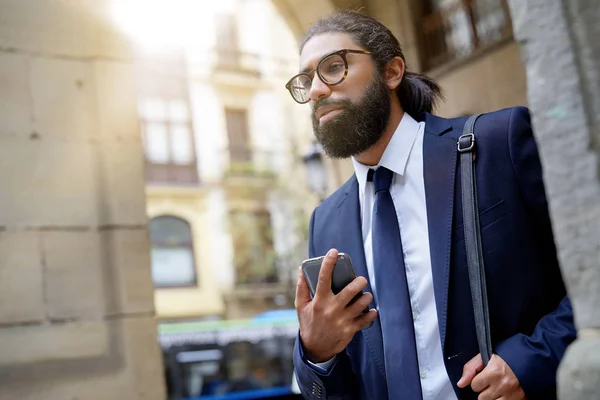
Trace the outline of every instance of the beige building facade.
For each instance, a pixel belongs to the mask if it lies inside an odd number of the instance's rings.
[[[163,321],[246,318],[270,309],[292,308],[296,267],[305,253],[305,222],[316,199],[307,189],[302,155],[313,139],[306,110],[297,106],[283,87],[297,68],[298,51],[295,37],[269,0],[240,1],[232,0],[203,5],[200,14],[195,2],[163,3],[164,11],[180,8],[179,15],[195,15],[192,19],[163,20],[162,15],[155,23],[163,21],[167,30],[174,29],[170,22],[175,22],[182,34],[158,43],[148,40],[149,30],[137,22],[138,15],[133,8],[116,7],[116,16],[124,32],[136,42],[136,85],[140,128],[146,162],[146,199],[151,245],[151,259],[157,317]]]

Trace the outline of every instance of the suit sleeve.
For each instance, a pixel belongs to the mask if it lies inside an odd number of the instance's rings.
[[[359,390],[356,383],[349,358],[345,352],[339,353],[335,358],[333,365],[327,370],[310,365],[304,355],[300,335],[298,334],[294,348],[293,359],[298,385],[302,394],[305,399],[314,400],[320,399],[352,400],[357,399]],[[314,240],[314,222],[317,209],[312,214],[309,227],[309,257],[315,257]]]
[[[576,332],[571,304],[568,297],[564,297],[551,312],[540,319],[531,335],[518,334],[496,344],[495,352],[506,361],[516,375],[528,398],[554,398],[556,394],[556,375],[558,366],[568,346],[576,337]],[[520,107],[512,110],[509,121],[508,142],[513,168],[523,197],[529,212],[534,218],[540,238],[545,242],[545,248],[555,256],[556,252],[552,235],[552,231],[543,181],[541,164],[531,126],[529,113],[526,108]]]

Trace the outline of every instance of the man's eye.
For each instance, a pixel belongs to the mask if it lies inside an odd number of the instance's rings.
[[[331,73],[334,72],[338,72],[343,69],[344,69],[344,65],[340,63],[336,63],[328,66],[327,70]]]

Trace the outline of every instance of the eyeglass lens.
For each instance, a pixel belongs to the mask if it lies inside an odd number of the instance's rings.
[[[327,57],[320,62],[318,68],[318,73],[325,83],[330,84],[338,84],[343,80],[346,68],[344,60],[342,56],[336,54]],[[291,83],[290,91],[293,97],[300,102],[307,102],[309,99],[309,94],[313,80],[307,75],[298,75]]]

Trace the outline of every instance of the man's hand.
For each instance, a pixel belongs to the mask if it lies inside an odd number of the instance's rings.
[[[462,378],[457,383],[457,387],[464,388],[470,384],[473,391],[479,393],[478,400],[521,400],[526,399],[525,394],[516,376],[509,366],[500,356],[493,354],[488,365],[484,368],[480,353],[464,365]]]
[[[336,295],[332,293],[331,286],[332,272],[338,257],[338,251],[332,248],[323,260],[320,270],[316,291],[313,299],[311,300],[309,287],[301,271],[298,280],[295,302],[300,328],[300,336],[305,354],[311,362],[325,362],[344,350],[356,332],[376,318],[377,312],[373,309],[361,316],[356,318],[372,301],[372,294],[366,293],[351,305],[347,305],[367,284],[367,280],[360,276],[355,279]]]

